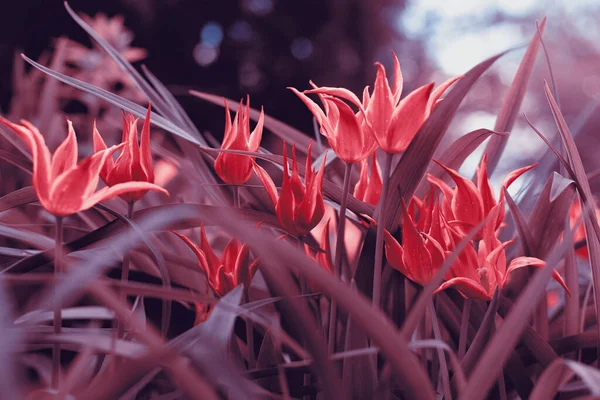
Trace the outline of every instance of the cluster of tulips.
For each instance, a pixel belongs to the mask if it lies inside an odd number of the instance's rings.
[[[505,250],[513,241],[501,242],[498,237],[505,217],[505,189],[534,165],[515,170],[505,177],[498,198],[491,188],[484,156],[477,170],[475,183],[444,165],[439,164],[455,184],[452,188],[445,180],[429,175],[428,179],[431,189],[423,199],[415,197],[403,209],[401,244],[381,226],[381,220],[369,222],[378,225],[378,251],[385,254],[389,264],[414,282],[423,285],[428,283],[460,242],[479,224],[485,223],[454,262],[439,290],[454,287],[467,298],[489,300],[497,288],[503,288],[513,270],[527,266],[542,267],[545,261],[531,257],[518,257],[508,262]],[[358,163],[361,171],[352,195],[359,200],[374,205],[384,203],[392,162],[392,156],[404,152],[445,92],[459,77],[448,80],[435,89],[433,83],[420,87],[401,99],[403,80],[398,60],[394,54],[394,78],[391,88],[384,67],[377,62],[377,73],[372,93],[366,86],[361,99],[347,89],[315,86],[303,92],[290,88],[311,111],[335,154],[347,165],[344,183],[344,199],[349,195],[351,167]],[[124,114],[122,143],[108,148],[95,126],[93,133],[94,153],[79,164],[77,138],[69,120],[67,137],[51,156],[40,131],[25,120],[19,125],[1,118],[0,122],[9,127],[25,142],[33,156],[33,185],[41,205],[58,219],[90,208],[102,201],[119,196],[131,206],[149,190],[167,193],[165,189],[155,185],[150,142],[150,106],[138,141],[138,119]],[[241,102],[232,122],[226,103],[225,132],[221,150],[214,163],[216,174],[228,185],[243,185],[255,174],[261,181],[273,205],[282,229],[290,236],[304,238],[323,220],[325,209],[322,188],[326,163],[325,156],[318,171],[313,170],[310,145],[302,180],[294,146],[291,150],[291,169],[285,144],[283,148],[283,179],[279,190],[270,175],[255,162],[257,158],[234,151],[259,152],[265,116],[262,110],[254,130],[250,132],[250,108],[248,99],[245,105]],[[252,258],[248,246],[232,238],[219,257],[214,253],[202,227],[199,246],[183,235],[177,234],[193,251],[215,296],[222,297],[238,285],[249,285],[258,267],[258,260]],[[306,246],[307,254],[332,273],[339,273],[344,241],[345,203],[343,199],[338,224],[336,255],[331,254],[328,224],[319,242],[323,250],[315,254]],[[377,160],[377,149],[383,153],[385,163],[382,171]],[[554,270],[554,278],[568,291],[560,275]],[[107,186],[96,191],[100,177]],[[321,101],[321,107],[308,96],[315,95]],[[118,151],[119,155],[115,162],[113,154]],[[375,265],[375,274],[381,273]]]

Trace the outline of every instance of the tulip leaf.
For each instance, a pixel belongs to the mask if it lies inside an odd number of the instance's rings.
[[[539,28],[539,33],[536,31],[528,47],[505,97],[503,104],[495,123],[494,130],[498,132],[503,132],[510,133],[514,125],[526,91],[527,85],[533,70],[538,53],[541,41],[541,33],[543,33],[547,18],[543,18]],[[508,136],[498,137],[500,136],[492,137],[485,150],[488,156],[488,169],[491,176],[495,169],[508,140]]]

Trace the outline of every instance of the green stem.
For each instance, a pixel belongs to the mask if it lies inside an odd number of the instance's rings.
[[[128,281],[130,262],[129,256],[126,253],[123,257],[122,266],[121,283],[125,283]],[[121,339],[124,335],[125,329],[125,325],[124,321],[119,321],[121,322],[117,322],[118,327],[117,330],[117,338]],[[131,220],[133,217],[135,202],[131,200],[128,204],[127,218]],[[125,293],[119,288],[119,297],[121,302],[126,302],[127,300]]]
[[[63,235],[63,217],[56,217],[55,251],[54,258],[54,265],[55,285],[57,285],[59,280],[58,279],[62,271],[62,257]],[[52,388],[58,388],[60,382],[61,360],[61,352],[59,343],[55,343],[53,347],[53,351],[52,355],[53,359],[52,374]],[[55,298],[54,309],[54,332],[55,336],[60,335],[62,323],[62,308],[59,300]]]
[[[239,186],[233,186],[233,191],[234,207],[238,209],[241,208],[241,200],[239,192]]]
[[[383,264],[383,246],[385,215],[385,208],[387,199],[387,195],[389,183],[389,178],[393,154],[386,153],[384,167],[382,173],[382,190],[378,206],[379,212],[377,222],[377,227],[375,251],[374,278],[373,283],[373,308],[380,308],[381,298],[381,280]]]
[[[458,356],[459,360],[462,360],[466,352],[466,348],[468,336],[468,329],[470,316],[471,302],[473,300],[467,299],[464,300],[463,310],[461,318],[460,335],[459,333]]]
[[[334,277],[341,280],[341,271],[342,261],[344,257],[345,241],[345,227],[347,203],[351,176],[351,172],[353,164],[349,163],[346,163],[343,185],[342,196],[340,206],[339,222],[338,223],[336,240],[334,268]],[[331,297],[330,304],[328,338],[328,350],[331,355],[335,352],[335,346],[337,314],[337,306],[335,300]]]

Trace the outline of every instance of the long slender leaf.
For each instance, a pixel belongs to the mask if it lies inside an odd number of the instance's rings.
[[[586,239],[588,246],[594,291],[594,301],[597,321],[600,319],[600,227],[595,212],[595,206],[590,186],[581,158],[574,141],[573,137],[559,108],[552,95],[550,88],[546,81],[545,86],[545,92],[554,118],[563,142],[569,163],[575,175],[578,191],[582,201],[584,211],[583,215]],[[597,355],[600,356],[600,341],[597,347]],[[597,331],[600,337],[600,324],[597,324]]]
[[[30,64],[48,75],[57,79],[73,87],[91,94],[104,100],[114,105],[139,117],[144,118],[148,110],[131,101],[116,95],[108,91],[93,85],[52,70],[36,62],[22,54],[23,59]],[[199,145],[205,145],[187,132],[166,119],[153,112],[151,114],[151,122],[155,125],[164,129],[192,143]]]
[[[545,17],[539,25],[539,33],[536,31],[527,49],[509,89],[497,118],[494,128],[495,131],[510,133],[513,127],[524,97],[529,79],[530,79],[540,46],[540,39],[545,27],[546,21]],[[488,155],[488,169],[491,175],[495,169],[508,140],[508,136],[502,137],[492,137],[485,150]]]

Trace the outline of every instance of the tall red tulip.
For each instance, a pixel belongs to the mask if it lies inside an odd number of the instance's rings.
[[[143,182],[154,183],[154,170],[152,160],[152,155],[150,145],[150,124],[151,106],[149,105],[145,119],[142,127],[141,138],[138,145],[138,131],[137,127],[138,119],[129,113],[123,115],[123,129],[122,140],[123,146],[116,161],[113,160],[112,156],[107,158],[100,172],[100,176],[105,183],[110,187],[127,182]],[[95,152],[103,151],[107,148],[106,144],[94,124],[93,139]],[[123,193],[119,196],[127,202],[134,202],[140,199],[148,190],[141,190],[139,191]]]
[[[290,178],[287,154],[285,142],[283,149],[283,180],[280,193],[277,193],[277,189],[273,181],[265,170],[255,163],[254,169],[266,190],[275,208],[280,224],[291,234],[295,236],[303,236],[309,233],[321,220],[325,211],[322,189],[326,157],[324,157],[318,174],[313,171],[311,164],[311,155],[312,141],[307,152],[305,176],[303,184],[298,171],[295,146],[292,146],[292,172]]]
[[[167,194],[166,190],[156,185],[146,182],[123,182],[110,187],[106,187],[96,191],[100,171],[106,160],[121,146],[115,146],[99,151],[77,164],[78,148],[76,136],[71,121],[67,120],[68,126],[68,133],[67,137],[51,156],[50,152],[45,143],[44,138],[35,126],[23,119],[20,126],[0,117],[0,123],[10,127],[27,145],[33,156],[33,185],[37,196],[42,206],[49,212],[58,217],[66,216],[89,209],[99,202],[118,196],[144,190],[155,190]]]
[[[198,246],[185,236],[176,232],[172,232],[181,238],[197,257],[199,265],[206,275],[209,286],[217,297],[222,297],[241,284],[243,284],[248,287],[257,269],[258,263],[258,259],[251,262],[248,246],[235,239],[231,239],[223,251],[220,258],[216,256],[209,244],[205,232],[204,227],[201,227],[201,233],[200,246]]]
[[[507,284],[511,272],[517,269],[530,266],[540,268],[546,266],[544,261],[534,257],[518,257],[512,260],[507,267],[505,248],[515,240],[501,243],[496,237],[492,229],[487,229],[484,239],[480,241],[477,257],[472,257],[467,265],[461,265],[460,270],[454,269],[453,273],[454,277],[443,283],[435,292],[439,292],[453,286],[466,297],[471,299],[490,300],[497,288],[502,289]],[[555,269],[552,276],[570,295],[569,288]]]
[[[250,134],[250,124],[249,120],[250,106],[250,100],[248,96],[245,107],[240,100],[240,105],[232,123],[230,119],[230,113],[226,100],[225,105],[226,116],[224,137],[221,149],[250,151],[255,153],[259,150],[262,134],[264,122],[264,111],[262,110],[255,129]],[[229,184],[240,185],[245,183],[252,175],[254,157],[243,155],[221,152],[216,158],[214,166],[219,177],[225,182]]]
[[[364,128],[365,116],[361,103],[353,93],[344,88],[319,88],[315,86],[316,89],[300,92],[294,88],[289,88],[300,98],[313,114],[319,125],[321,132],[327,139],[332,149],[339,158],[348,164],[352,164],[363,160],[376,149],[377,145],[370,129]],[[320,107],[304,93],[317,93],[324,107]],[[355,113],[349,105],[341,99],[348,99],[360,109]]]

